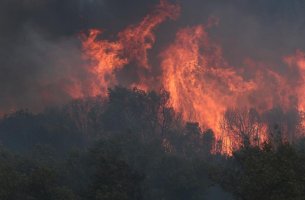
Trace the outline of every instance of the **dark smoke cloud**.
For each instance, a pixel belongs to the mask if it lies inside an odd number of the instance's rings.
[[[0,5],[0,112],[7,112],[11,109],[27,108],[37,111],[51,104],[58,104],[68,101],[70,97],[65,93],[60,85],[69,85],[70,81],[79,80],[84,85],[91,76],[83,70],[81,56],[81,47],[78,36],[79,32],[92,28],[102,28],[106,30],[106,35],[110,36],[119,31],[129,24],[138,22],[159,0],[44,0],[1,0]],[[276,63],[280,70],[285,71],[285,66],[281,66],[280,59],[283,55],[292,54],[296,48],[305,49],[304,35],[305,31],[305,1],[301,0],[254,0],[176,0],[182,5],[182,15],[178,21],[164,23],[157,32],[158,40],[154,48],[151,52],[151,60],[156,69],[158,65],[156,57],[160,49],[164,48],[173,38],[178,28],[200,24],[205,24],[210,16],[214,16],[220,19],[220,25],[210,30],[213,39],[223,45],[225,55],[232,65],[242,66],[243,59],[249,57],[255,59]],[[46,90],[53,97],[49,99],[43,95]],[[131,76],[135,73],[125,72]],[[124,73],[119,75],[124,77]]]

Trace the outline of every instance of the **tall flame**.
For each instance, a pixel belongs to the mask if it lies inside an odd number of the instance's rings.
[[[160,53],[160,63],[162,71],[160,78],[162,87],[170,93],[170,103],[176,112],[180,113],[185,121],[199,122],[203,128],[211,128],[215,131],[217,139],[221,139],[233,144],[235,140],[228,135],[224,136],[220,125],[226,111],[232,108],[254,108],[261,114],[277,106],[281,106],[286,111],[293,108],[303,112],[305,111],[305,68],[305,54],[298,50],[296,55],[286,56],[283,60],[288,67],[286,76],[269,64],[257,62],[246,58],[243,67],[230,66],[223,55],[221,46],[215,43],[209,38],[208,29],[219,22],[216,18],[205,26],[201,25],[182,29],[176,33],[176,37],[172,43]],[[84,57],[90,62],[88,70],[95,78],[92,82],[91,95],[98,95],[107,96],[107,89],[119,83],[115,74],[129,64],[133,63],[149,74],[151,69],[148,57],[148,52],[153,46],[156,39],[154,31],[158,26],[167,19],[176,19],[180,12],[180,7],[162,0],[160,4],[138,24],[129,26],[117,35],[117,40],[113,41],[101,39],[102,30],[90,30],[89,36],[83,36],[83,43]],[[139,81],[130,85],[147,89],[153,89],[141,75]],[[296,81],[288,73],[295,74],[296,71],[299,76]],[[265,123],[260,129],[264,132],[268,131]],[[260,137],[266,139],[266,134]]]
[[[222,56],[221,48],[209,41],[208,35],[203,26],[198,26],[191,28],[187,28],[178,32],[175,42],[166,49],[162,54],[163,84],[166,90],[170,91],[171,97],[171,103],[175,110],[181,112],[185,120],[193,121],[197,121],[205,125],[209,128],[214,128],[215,131],[219,133],[219,123],[224,113],[227,108],[237,106],[238,98],[247,92],[253,90],[257,87],[254,82],[245,80],[225,62]]]
[[[97,75],[97,80],[94,84],[96,85],[92,95],[100,94],[105,95],[107,94],[107,89],[117,83],[114,72],[122,68],[130,62],[134,62],[145,69],[149,69],[147,51],[152,48],[155,41],[155,36],[153,32],[157,26],[167,19],[176,19],[180,12],[180,7],[162,0],[159,5],[157,5],[153,12],[147,15],[139,24],[127,27],[127,28],[118,34],[117,41],[99,40],[98,39],[102,32],[98,30],[90,30],[89,37],[83,37],[83,46],[86,58],[89,58],[93,66],[90,67],[91,73]]]
[[[292,70],[295,70],[296,69],[299,76],[300,76],[297,80],[296,86],[295,86],[292,88],[298,98],[298,100],[297,104],[299,110],[303,112],[305,111],[305,92],[304,94],[305,88],[305,53],[299,50],[297,50],[295,55],[287,56],[284,58],[284,62],[286,62]]]

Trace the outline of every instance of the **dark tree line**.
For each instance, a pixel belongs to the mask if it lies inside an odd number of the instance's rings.
[[[65,200],[154,200],[158,199],[171,200],[233,199],[303,199],[305,188],[304,164],[305,141],[291,144],[282,139],[271,139],[264,143],[258,141],[261,118],[254,110],[239,113],[233,110],[226,113],[226,121],[222,125],[225,130],[236,137],[236,141],[242,142],[241,148],[233,152],[232,157],[220,154],[222,145],[221,141],[217,141],[212,129],[202,130],[198,123],[186,123],[182,121],[180,115],[168,106],[169,93],[163,91],[159,93],[118,87],[109,90],[109,99],[99,97],[76,100],[64,106],[55,108],[49,108],[38,114],[33,114],[28,111],[20,111],[3,117],[0,121],[0,199],[7,200],[23,199],[40,200]]]

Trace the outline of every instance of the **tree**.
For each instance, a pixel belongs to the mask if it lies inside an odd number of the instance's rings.
[[[261,139],[260,135],[262,131],[262,123],[259,113],[254,109],[249,109],[243,108],[245,109],[228,109],[225,113],[221,126],[222,130],[226,133],[232,143],[232,148],[237,148],[241,145],[247,147],[253,145],[260,146]]]
[[[297,151],[294,147],[288,144],[280,145],[277,149],[273,149],[271,144],[265,144],[262,149],[255,147],[240,148],[240,150],[233,152],[233,157],[229,159],[230,163],[220,174],[218,181],[221,182],[224,187],[235,194],[239,199],[250,200],[255,200],[259,199],[264,200],[289,200],[304,199],[305,183],[305,168],[303,167],[305,164],[305,156]]]
[[[266,111],[263,115],[264,121],[267,125],[267,134],[269,142],[273,145],[274,148],[276,148],[282,144],[284,142],[288,142],[292,143],[296,142],[296,139],[300,137],[302,135],[303,131],[303,125],[302,123],[304,119],[303,114],[297,110],[292,108],[287,111],[285,111],[280,107],[275,107],[270,110]]]
[[[173,155],[164,155],[158,159],[160,159],[159,164],[155,166],[152,170],[149,175],[149,182],[148,182],[150,189],[147,193],[148,196],[147,199],[154,199],[177,200],[197,200],[204,199],[205,193],[206,195],[206,190],[211,183],[207,171],[207,165],[200,160],[196,160],[186,159],[182,157]]]
[[[87,168],[92,169],[90,173],[91,181],[87,190],[86,195],[86,199],[95,200],[140,200],[141,198],[140,184],[143,178],[143,177],[129,167],[129,166],[126,162],[116,159],[114,154],[113,156],[109,155],[105,155],[103,151],[99,151],[99,149],[95,148],[88,154],[89,158]]]
[[[216,143],[215,135],[213,131],[214,130],[209,129],[205,131],[202,136],[203,144],[203,153],[206,155],[210,155],[214,150],[214,153],[216,149],[215,145],[216,147],[215,141]]]

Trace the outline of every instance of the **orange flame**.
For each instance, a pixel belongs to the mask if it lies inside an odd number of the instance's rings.
[[[294,87],[295,92],[299,98],[298,99],[298,109],[303,112],[305,111],[305,92],[304,94],[305,88],[305,53],[299,50],[297,50],[295,55],[290,56],[286,56],[284,59],[284,63],[285,61],[289,66],[290,68],[295,69],[295,67],[300,77],[297,80],[299,81],[295,84],[297,85]]]
[[[153,32],[156,27],[167,19],[176,19],[178,16],[180,11],[180,7],[162,0],[152,13],[148,15],[137,25],[130,26],[118,34],[118,41],[99,40],[97,39],[102,32],[98,30],[91,30],[88,37],[83,37],[83,48],[85,53],[85,57],[91,61],[92,65],[89,70],[97,76],[97,80],[94,84],[96,85],[92,95],[102,94],[100,95],[107,95],[107,89],[118,83],[117,82],[114,72],[120,69],[127,64],[131,62],[135,62],[141,67],[149,70],[147,51],[152,48],[152,47],[155,42],[155,36]],[[146,88],[145,84],[141,83],[140,82],[141,88]]]
[[[295,107],[304,112],[305,108],[305,66],[305,54],[298,50],[296,55],[284,57],[284,61],[289,67],[290,72],[297,70],[300,75],[299,81],[295,83],[289,76],[285,76],[275,70],[267,64],[253,61],[249,59],[245,60],[243,68],[230,66],[223,55],[221,46],[211,41],[207,30],[214,24],[218,24],[218,19],[211,20],[206,27],[201,25],[182,29],[177,33],[174,41],[160,54],[162,73],[160,77],[162,86],[170,93],[170,104],[177,112],[181,113],[185,121],[199,122],[203,128],[211,128],[215,131],[217,139],[222,139],[225,144],[225,152],[230,153],[230,149],[236,141],[229,134],[223,135],[220,124],[226,111],[230,108],[255,108],[258,112],[262,113],[279,105],[286,110]],[[90,62],[88,70],[96,78],[92,82],[91,95],[98,95],[107,96],[107,89],[117,84],[116,72],[132,62],[149,74],[151,68],[148,57],[148,52],[153,46],[156,39],[154,33],[155,28],[167,19],[176,19],[180,12],[180,7],[162,0],[160,4],[138,24],[130,26],[118,34],[116,41],[112,41],[100,39],[102,31],[98,30],[91,30],[88,37],[83,36],[83,43],[84,57]],[[130,86],[141,88],[145,90],[155,89],[148,84],[148,80],[140,76],[140,81],[131,84]],[[263,140],[266,140],[267,124],[261,126]]]
[[[237,100],[246,92],[254,90],[256,86],[253,82],[245,80],[232,69],[228,65],[223,59],[221,49],[216,45],[212,44],[209,40],[208,35],[203,26],[184,29],[177,33],[177,37],[174,43],[166,51],[162,53],[163,83],[165,89],[169,91],[171,95],[171,103],[175,110],[181,112],[185,120],[193,121],[197,121],[205,125],[209,128],[213,128],[216,132],[220,133],[220,129],[219,124],[222,117],[227,108],[237,106]]]

